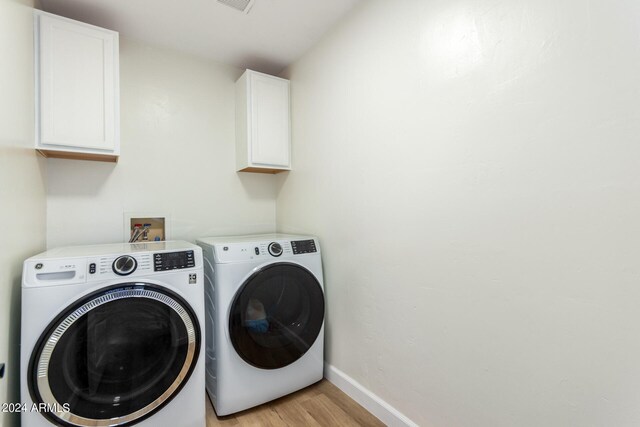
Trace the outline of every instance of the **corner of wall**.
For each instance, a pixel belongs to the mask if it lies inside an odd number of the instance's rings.
[[[325,378],[362,406],[388,426],[397,427],[418,427],[418,425],[392,406],[358,382],[334,366],[325,362]]]
[[[0,186],[0,197],[3,207],[0,211],[0,225],[4,243],[0,248],[0,362],[5,364],[5,376],[0,381],[0,402],[20,402],[20,359],[21,277],[23,260],[45,249],[45,226],[46,204],[44,184],[47,166],[45,160],[38,156],[34,148],[33,5],[32,0],[10,0],[0,2],[0,50],[4,53],[0,58],[0,93],[4,94],[0,100],[0,181],[9,185]],[[7,426],[19,425],[19,414],[1,413],[0,425]]]

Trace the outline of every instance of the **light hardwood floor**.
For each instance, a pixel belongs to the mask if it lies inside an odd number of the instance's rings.
[[[207,427],[224,426],[236,426],[240,427],[251,426],[344,426],[384,426],[384,424],[339,389],[325,379],[302,390],[265,404],[236,414],[224,417],[217,417],[207,396]]]

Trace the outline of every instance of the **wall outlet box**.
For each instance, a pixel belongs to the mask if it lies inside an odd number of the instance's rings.
[[[169,216],[163,213],[150,213],[124,213],[124,234],[123,236],[124,242],[129,242],[134,232],[136,225],[139,225],[142,231],[147,224],[149,228],[136,239],[135,243],[143,242],[147,242],[171,240],[171,233]]]

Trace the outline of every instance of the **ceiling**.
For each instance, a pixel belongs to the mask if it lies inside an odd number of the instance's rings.
[[[41,0],[43,10],[66,17],[117,31],[124,37],[146,42],[158,46],[180,50],[242,68],[248,68],[272,74],[276,74],[299,57],[319,40],[322,36],[357,4],[364,0],[255,0],[248,14],[238,11],[215,0]]]

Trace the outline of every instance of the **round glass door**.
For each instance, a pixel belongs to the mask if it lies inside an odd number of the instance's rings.
[[[275,263],[257,271],[246,280],[234,298],[230,311],[229,328],[231,341],[237,353],[249,364],[264,369],[275,369],[284,367],[294,362],[304,355],[317,339],[322,328],[324,317],[324,298],[322,288],[313,274],[301,266],[290,263]]]
[[[80,426],[117,426],[133,424],[149,416],[171,400],[188,380],[196,364],[201,341],[198,321],[190,307],[182,298],[166,289],[146,284],[137,283],[121,285],[97,292],[81,300],[53,321],[41,337],[31,357],[29,386],[34,402],[47,404],[50,409],[68,407],[68,411],[48,412],[43,414],[57,424]]]

